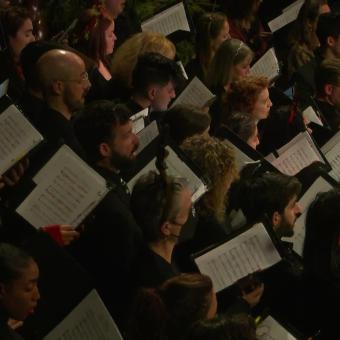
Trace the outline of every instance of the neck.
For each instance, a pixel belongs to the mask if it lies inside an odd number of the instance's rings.
[[[96,165],[100,167],[108,170],[117,174],[121,171],[115,167],[115,166],[111,164],[110,160],[107,158],[106,158],[99,161],[98,161]]]
[[[334,104],[329,100],[328,96],[317,96],[316,99],[321,102],[327,103],[331,106],[334,106]]]
[[[60,100],[58,100],[60,99],[55,97],[51,97],[46,99],[48,106],[56,111],[57,111],[62,115],[68,120],[70,120],[72,116],[72,112],[69,109],[65,104],[65,103]]]
[[[138,104],[144,109],[149,107],[151,105],[151,101],[145,97],[137,93],[136,93],[131,96],[131,99]]]
[[[175,245],[176,244],[172,242],[167,239],[163,239],[163,240],[153,243],[151,243],[148,245],[151,250],[160,256],[169,263],[171,264],[173,250]]]
[[[335,58],[336,58],[336,56],[330,48],[326,48],[326,49],[323,54],[324,59]]]

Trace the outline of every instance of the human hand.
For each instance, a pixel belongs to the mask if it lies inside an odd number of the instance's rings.
[[[62,240],[64,245],[68,245],[80,236],[79,232],[75,230],[73,226],[69,225],[61,225],[59,226]]]
[[[7,322],[8,326],[13,330],[15,330],[21,327],[22,327],[23,323],[23,321],[19,321],[14,319],[9,318]]]
[[[20,180],[24,174],[29,165],[29,161],[27,157],[19,162],[5,173],[1,178],[0,181],[0,188],[1,188],[6,185],[9,186],[15,186]]]
[[[243,291],[241,297],[248,303],[251,308],[257,305],[259,302],[263,294],[264,289],[264,285],[262,282],[261,284],[255,287],[254,288],[251,292],[247,292]]]

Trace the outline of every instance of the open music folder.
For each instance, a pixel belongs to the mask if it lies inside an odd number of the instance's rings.
[[[290,330],[286,328],[270,315],[269,315],[257,326],[256,333],[258,339],[266,339],[287,340],[298,340],[298,338],[293,335]]]
[[[289,142],[281,148],[277,150],[278,158],[272,153],[265,157],[268,161],[280,171],[284,174],[294,176],[300,171],[314,162],[318,161],[323,163],[329,166],[329,164],[325,157],[319,149],[310,135],[307,131],[300,133],[296,136]]]
[[[40,228],[46,225],[61,224],[68,224],[77,227],[105,196],[109,190],[105,179],[101,176],[89,166],[67,146],[63,145],[36,175],[33,179],[37,185],[34,189],[19,206],[16,211],[33,226],[36,228]]]
[[[167,167],[167,174],[169,175],[182,177],[187,179],[189,183],[189,187],[192,193],[192,201],[195,202],[207,191],[207,185],[194,171],[191,164],[189,165],[186,160],[183,160],[183,155],[178,155],[180,154],[179,149],[175,151],[173,147],[167,146],[165,148],[168,154],[165,160]],[[131,192],[134,185],[139,177],[147,173],[152,170],[157,172],[156,163],[156,156],[150,161],[128,182],[128,186]]]
[[[166,36],[170,35],[172,33],[180,30],[190,32],[190,27],[187,16],[184,4],[181,2],[176,4],[157,14],[149,19],[145,20],[141,25],[142,31],[149,31],[153,32],[160,33]]]
[[[139,146],[137,150],[138,155],[142,150],[143,150],[154,140],[159,136],[159,131],[158,126],[156,121],[154,120],[148,125],[146,127],[139,131],[137,135],[139,139]]]
[[[207,275],[212,279],[215,291],[218,292],[230,286],[240,279],[248,275],[257,271],[263,270],[279,262],[281,257],[263,223],[258,223],[235,237],[214,248],[200,255],[196,256],[194,260],[200,272]]]
[[[338,182],[340,182],[340,131],[338,131],[321,149],[329,163],[330,163],[332,169],[329,173],[330,176]]]
[[[265,76],[271,81],[278,77],[280,73],[280,68],[279,64],[274,48],[270,48],[251,68],[250,73],[257,76]]]
[[[25,156],[41,142],[43,141],[43,137],[24,116],[14,104],[10,104],[0,115],[0,175],[4,174],[9,169]]]
[[[4,80],[1,84],[0,82],[0,98],[1,98],[7,94],[9,83],[9,79]]]
[[[149,113],[149,108],[145,108],[147,109],[144,109],[130,117],[133,123],[133,132],[136,134],[145,128],[145,123],[144,119],[148,117]]]
[[[209,106],[216,96],[196,77],[194,77],[172,104],[171,107],[173,107],[178,104],[187,104],[192,105],[198,108],[203,108]]]
[[[119,331],[117,326],[102,301],[96,290],[92,290],[67,316],[64,320],[47,335],[42,340],[122,340],[123,338]]]
[[[294,236],[287,238],[283,238],[286,240],[293,243],[293,249],[298,255],[302,256],[305,237],[305,222],[308,209],[310,205],[313,201],[318,193],[325,192],[329,191],[329,190],[333,189],[332,183],[325,178],[320,176],[314,182],[303,195],[298,202],[301,208],[301,214],[296,221],[294,227]]]

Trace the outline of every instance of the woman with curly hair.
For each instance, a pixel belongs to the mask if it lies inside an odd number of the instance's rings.
[[[196,205],[196,209],[199,221],[193,241],[192,250],[197,252],[210,245],[221,241],[226,238],[230,230],[226,220],[226,213],[227,195],[231,184],[237,176],[234,153],[231,148],[220,140],[214,137],[204,136],[194,136],[185,140],[181,147],[189,159],[195,163],[205,177],[210,183],[210,188]]]
[[[235,112],[244,112],[252,116],[257,121],[268,118],[268,117],[272,103],[270,99],[268,90],[269,82],[267,78],[263,76],[247,76],[237,81],[232,84],[226,99],[227,104],[226,108],[226,112],[223,113],[222,122],[226,123]]]

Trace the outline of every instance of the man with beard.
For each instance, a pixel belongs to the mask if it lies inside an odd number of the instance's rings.
[[[286,242],[281,239],[284,237],[292,237],[294,234],[294,226],[297,219],[301,213],[301,209],[297,201],[301,191],[301,184],[297,178],[279,173],[274,173],[266,172],[258,177],[245,180],[240,191],[240,206],[249,223],[255,223],[262,220],[269,224],[273,229],[278,240],[277,247],[279,248],[282,259],[279,263],[268,269],[259,273],[260,278],[264,284],[264,293],[260,307],[270,308],[270,311],[299,328],[299,320],[302,303],[303,292],[302,277],[303,268],[301,258],[293,252],[291,243]]]
[[[132,262],[139,249],[141,242],[141,231],[130,210],[130,193],[125,182],[121,177],[121,171],[134,161],[139,143],[138,138],[132,129],[132,121],[128,118],[131,114],[126,107],[114,104],[109,101],[97,101],[89,104],[80,112],[74,126],[76,136],[85,152],[91,166],[106,179],[108,185],[112,189],[95,209],[91,219],[86,222],[84,231],[78,241],[74,243],[70,249],[75,256],[92,275],[96,282],[97,287],[110,311],[119,324],[122,320],[126,308],[128,280],[127,276]]]

